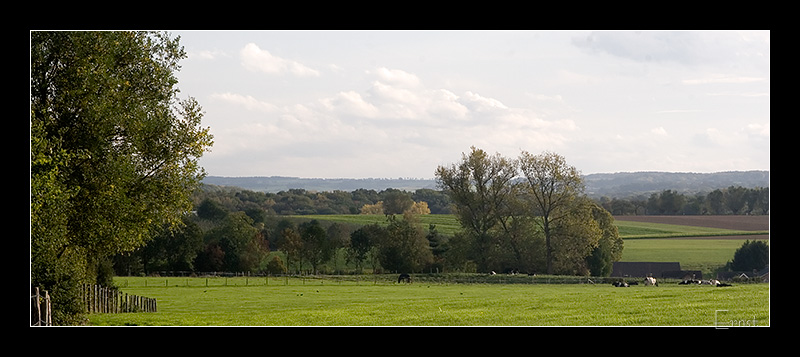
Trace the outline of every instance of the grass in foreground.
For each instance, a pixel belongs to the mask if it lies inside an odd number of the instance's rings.
[[[98,314],[90,315],[92,325],[188,326],[719,326],[742,325],[748,321],[757,326],[769,326],[769,286],[765,284],[738,285],[730,287],[664,285],[657,287],[634,286],[629,288],[616,288],[609,285],[548,285],[542,284],[524,285],[444,284],[366,285],[338,285],[202,287],[155,287],[122,289],[127,293],[157,298],[159,313]]]

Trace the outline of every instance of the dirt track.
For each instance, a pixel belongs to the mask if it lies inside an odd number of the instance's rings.
[[[747,231],[754,231],[769,230],[769,216],[747,216],[727,215],[705,216],[701,215],[695,216],[652,216],[614,216],[615,220],[657,223],[705,227]]]

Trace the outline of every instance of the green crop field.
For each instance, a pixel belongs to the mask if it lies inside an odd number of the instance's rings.
[[[174,279],[178,286],[159,286],[153,283],[146,287],[131,287],[122,289],[128,293],[157,298],[158,313],[93,314],[89,317],[91,324],[97,326],[137,325],[142,326],[713,326],[769,326],[769,284],[740,284],[729,287],[662,285],[657,287],[633,286],[629,288],[616,288],[608,284],[405,284],[387,283],[373,284],[368,281],[337,284],[313,282],[280,284],[280,278],[267,285],[212,285],[205,287],[203,278],[186,278],[194,281]]]

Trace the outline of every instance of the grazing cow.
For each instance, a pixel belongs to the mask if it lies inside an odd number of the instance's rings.
[[[404,281],[407,283],[411,283],[411,278],[409,274],[402,273],[404,274],[400,274],[398,279],[398,283],[400,283]]]
[[[644,281],[645,286],[658,286],[658,284],[655,278],[651,277],[646,277]]]

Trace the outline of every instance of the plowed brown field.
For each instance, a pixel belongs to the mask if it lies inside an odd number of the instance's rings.
[[[769,216],[752,216],[724,215],[706,216],[702,215],[694,216],[662,216],[651,215],[647,216],[614,216],[615,220],[680,225],[705,227],[727,229],[743,231],[758,231],[769,230]],[[753,235],[749,236],[745,236],[709,237],[717,239],[725,238],[742,239],[769,239],[768,235]]]

